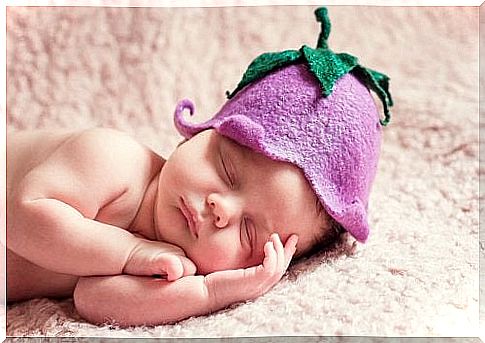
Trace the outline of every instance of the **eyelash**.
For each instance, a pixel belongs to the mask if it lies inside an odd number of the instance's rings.
[[[243,220],[245,230],[246,234],[247,237],[250,245],[252,248],[252,241],[249,228],[248,227],[247,222],[247,218],[244,217]]]
[[[231,176],[227,169],[226,165],[222,156],[222,153],[221,156],[221,160],[224,171],[228,179],[231,186],[232,188],[234,185],[234,181]]]

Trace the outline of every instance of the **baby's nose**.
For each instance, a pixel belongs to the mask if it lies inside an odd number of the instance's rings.
[[[237,212],[234,205],[229,200],[222,197],[216,195],[208,197],[208,203],[211,210],[213,216],[214,224],[219,228],[223,228],[227,227],[230,223],[232,218],[234,218]]]
[[[209,205],[211,207],[214,219],[214,224],[219,228],[223,228],[227,226],[229,220],[228,219],[228,215],[226,215],[223,209],[214,202],[210,202]]]

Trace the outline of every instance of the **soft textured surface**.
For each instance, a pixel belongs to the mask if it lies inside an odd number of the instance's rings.
[[[345,51],[357,56],[365,66],[386,72],[390,77],[395,106],[391,124],[384,129],[382,153],[373,193],[370,199],[370,222],[373,230],[366,245],[357,245],[354,255],[344,247],[329,256],[318,256],[300,263],[268,294],[254,301],[207,316],[194,318],[172,325],[124,330],[87,324],[78,317],[70,300],[39,299],[8,306],[7,335],[18,335],[190,337],[197,336],[341,334],[350,335],[456,335],[469,333],[478,323],[478,8],[328,7],[333,26],[330,44],[335,51]],[[250,61],[263,51],[279,51],[307,44],[313,46],[320,27],[311,24],[314,7],[194,8],[189,9],[161,8],[32,8],[7,9],[7,129],[113,127],[129,132],[164,156],[168,156],[181,138],[173,127],[172,116],[176,102],[185,97],[193,99],[203,120],[215,112],[224,100],[224,91],[234,88]]]

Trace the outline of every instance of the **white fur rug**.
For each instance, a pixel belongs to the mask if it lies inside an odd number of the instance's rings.
[[[370,204],[372,231],[368,244],[358,246],[352,256],[347,243],[328,256],[320,255],[297,264],[273,290],[261,298],[208,316],[193,318],[171,325],[123,330],[115,327],[98,327],[82,321],[73,308],[72,300],[38,299],[8,306],[7,335],[145,337],[203,337],[281,335],[341,335],[440,336],[474,335],[478,322],[478,229],[478,178],[478,8],[329,7],[333,28],[329,45],[338,52],[355,54],[365,66],[382,71],[391,76],[391,89],[396,103],[391,123],[385,130],[380,167]],[[7,9],[7,129],[112,127],[129,132],[164,156],[168,156],[180,139],[172,125],[172,115],[176,102],[186,96],[196,103],[195,121],[206,119],[218,109],[225,99],[224,92],[235,87],[250,61],[262,52],[298,48],[303,44],[315,45],[320,28],[313,16],[314,6],[282,7],[174,8],[72,8],[12,7]]]

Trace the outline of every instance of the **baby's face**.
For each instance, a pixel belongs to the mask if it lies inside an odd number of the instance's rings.
[[[161,240],[181,247],[189,258],[197,265],[198,273],[205,274],[219,270],[244,268],[260,264],[264,258],[263,247],[272,232],[278,233],[284,245],[289,236],[294,233],[299,236],[298,249],[306,250],[320,234],[324,219],[316,210],[316,198],[301,171],[296,167],[288,163],[275,161],[242,146],[212,130],[205,130],[177,148],[167,161],[161,171],[155,208],[155,226]]]

